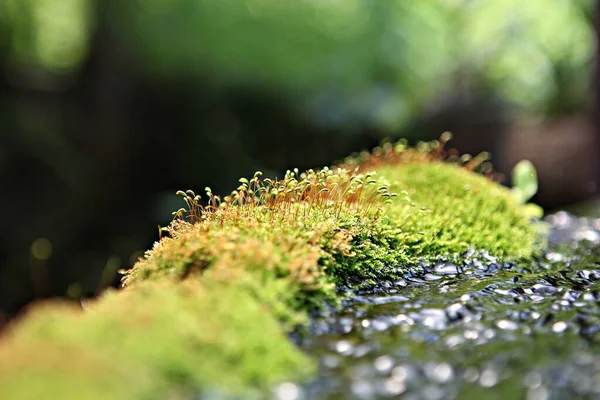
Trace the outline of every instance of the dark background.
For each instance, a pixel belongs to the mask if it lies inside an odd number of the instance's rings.
[[[79,297],[95,295],[108,285],[118,283],[117,269],[130,267],[158,236],[157,226],[169,223],[171,212],[183,205],[174,194],[177,189],[229,191],[241,176],[260,170],[273,177],[292,167],[303,169],[328,165],[350,153],[375,146],[386,138],[431,139],[450,129],[455,134],[454,146],[463,152],[493,151],[495,166],[508,174],[519,159],[530,158],[539,170],[540,191],[534,200],[550,211],[594,198],[597,191],[598,148],[593,85],[596,45],[594,1],[502,0],[329,0],[1,0],[0,5],[0,245],[0,325],[33,298],[53,296]]]

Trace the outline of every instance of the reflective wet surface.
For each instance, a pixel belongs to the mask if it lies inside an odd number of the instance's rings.
[[[600,399],[600,234],[600,220],[576,218],[565,213],[558,213],[545,218],[551,229],[549,250],[536,260],[518,264],[502,263],[484,252],[468,251],[458,263],[445,260],[424,264],[420,273],[406,275],[404,279],[380,282],[374,286],[356,291],[354,298],[345,302],[341,310],[315,316],[309,332],[295,337],[301,347],[320,360],[320,371],[314,381],[303,385],[287,382],[273,389],[274,397],[281,399],[364,399],[395,398],[436,400],[457,398],[472,399],[506,399],[519,398],[535,400],[585,398]]]

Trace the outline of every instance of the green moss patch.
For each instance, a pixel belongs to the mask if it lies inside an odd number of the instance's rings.
[[[29,374],[37,374],[39,387],[58,385],[67,394],[71,378],[89,389],[91,399],[104,378],[102,372],[96,381],[97,367],[104,364],[116,398],[159,398],[214,389],[235,394],[256,390],[260,394],[277,382],[310,376],[315,365],[288,340],[284,331],[307,321],[307,311],[340,301],[336,286],[359,285],[379,279],[398,277],[422,259],[456,255],[470,247],[509,259],[527,257],[534,253],[539,236],[530,221],[528,208],[518,203],[507,188],[471,171],[481,165],[482,159],[469,159],[464,167],[439,161],[443,156],[439,142],[413,150],[401,145],[384,147],[345,162],[345,167],[304,172],[289,171],[283,180],[263,179],[259,172],[250,179],[240,179],[240,186],[223,199],[208,190],[206,203],[192,191],[181,193],[188,207],[178,211],[165,236],[124,276],[125,291],[106,294],[83,313],[47,310],[34,313],[17,326],[0,347],[0,370],[13,356],[27,360],[9,375],[16,381]],[[51,354],[66,343],[69,358],[41,360],[30,353],[38,347]],[[31,389],[20,384],[10,384],[5,398],[17,397]],[[77,374],[62,373],[77,368]]]
[[[214,389],[236,394],[247,393],[250,388],[265,390],[277,382],[310,375],[315,367],[288,339],[275,318],[246,291],[235,286],[216,283],[209,285],[186,282],[181,284],[157,283],[141,285],[134,290],[107,293],[84,312],[55,306],[35,310],[13,331],[0,348],[0,398],[13,399],[31,398],[51,388],[58,398],[170,398],[179,394]],[[19,381],[35,377],[29,386]]]
[[[487,250],[496,256],[525,257],[530,256],[539,238],[536,231],[532,226],[528,209],[518,204],[509,190],[484,177],[459,166],[437,162],[399,166],[385,166],[377,169],[378,173],[390,180],[393,184],[391,190],[405,194],[411,200],[402,204],[397,202],[387,207],[386,212],[390,219],[402,229],[402,238],[409,247],[411,254],[428,257],[465,251],[470,247]]]

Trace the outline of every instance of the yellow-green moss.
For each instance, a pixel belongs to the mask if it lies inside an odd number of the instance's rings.
[[[400,166],[383,166],[376,170],[392,182],[392,190],[400,193],[404,192],[410,198],[410,202],[395,202],[386,208],[386,214],[392,222],[402,229],[401,237],[410,248],[410,253],[419,256],[427,256],[462,252],[469,248],[484,249],[497,256],[508,256],[512,258],[530,256],[539,238],[535,229],[532,225],[529,211],[515,200],[510,190],[482,176],[455,165],[433,161],[433,162]]]
[[[282,181],[261,179],[259,172],[251,180],[240,179],[241,186],[222,200],[208,191],[208,205],[192,192],[183,193],[189,209],[178,211],[165,236],[124,277],[125,290],[106,294],[82,314],[53,308],[35,312],[15,327],[0,345],[0,373],[0,398],[27,398],[48,389],[61,394],[60,398],[100,398],[97,394],[105,385],[111,398],[173,398],[212,389],[237,394],[254,390],[262,394],[274,382],[310,376],[315,365],[288,340],[284,330],[306,321],[307,311],[339,300],[335,287],[397,277],[421,259],[455,255],[471,247],[507,258],[530,257],[539,238],[526,207],[516,202],[508,189],[471,171],[481,160],[470,161],[466,168],[440,162],[440,146],[429,145],[419,151],[391,145],[347,162],[346,168],[303,173],[288,172]],[[35,387],[24,384],[29,375],[37,377]],[[13,357],[23,361],[14,368],[7,367]],[[81,389],[84,396],[75,394],[70,387]]]
[[[89,346],[82,348],[78,345],[73,345],[65,341],[51,340],[37,340],[31,341],[20,338],[10,339],[4,338],[4,342],[0,348],[0,399],[35,400],[45,398],[75,400],[134,399],[169,398],[169,390],[161,376],[154,374],[144,366],[135,364],[126,359],[120,361],[105,354],[101,350]]]
[[[296,379],[308,376],[314,371],[314,365],[288,339],[273,315],[245,290],[233,285],[218,283],[201,285],[195,282],[176,284],[163,282],[139,285],[135,290],[107,293],[84,312],[64,307],[45,307],[34,311],[9,334],[0,349],[0,399],[40,398],[34,396],[52,388],[53,398],[70,399],[106,398],[123,399],[148,398],[157,399],[214,388],[229,393],[246,393],[250,388],[266,390],[269,386],[286,379]],[[23,382],[30,376],[33,380],[29,386]]]

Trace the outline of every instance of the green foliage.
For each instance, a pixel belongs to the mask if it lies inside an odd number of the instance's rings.
[[[400,127],[442,91],[450,91],[456,74],[468,77],[475,90],[489,90],[510,103],[516,103],[532,112],[550,114],[573,111],[587,103],[594,46],[594,32],[589,13],[593,4],[590,0],[556,2],[547,8],[545,0],[484,0],[447,2],[438,0],[369,2],[353,1],[251,1],[243,2],[189,1],[171,2],[155,0],[139,7],[131,17],[146,61],[144,65],[153,73],[167,76],[194,75],[209,70],[214,77],[227,86],[228,82],[265,85],[335,109],[346,123],[355,123],[357,118],[389,129]],[[164,24],[165,16],[179,23],[175,27]]]
[[[525,210],[532,218],[541,218],[543,215],[543,209],[534,203],[525,204],[529,200],[536,194],[538,189],[537,173],[533,164],[527,160],[522,160],[514,166],[512,173],[512,179],[513,185],[512,192],[514,199],[525,206]],[[542,224],[538,224],[538,228],[543,230],[545,229]]]
[[[43,68],[53,71],[62,72],[71,70],[84,61],[87,55],[93,22],[91,9],[92,5],[91,0],[5,0],[0,5],[0,25],[7,24],[11,27],[8,37],[10,41],[7,45],[11,50],[11,60],[14,66],[33,68]]]
[[[327,124],[345,124],[366,123],[390,131],[400,127],[412,118],[440,93],[453,89],[456,73],[484,86],[474,90],[490,90],[506,100],[520,105],[531,111],[552,114],[571,111],[586,103],[590,79],[590,62],[594,47],[594,34],[590,16],[593,3],[589,0],[555,2],[547,8],[545,0],[483,0],[450,2],[438,0],[367,2],[359,0],[331,1],[258,0],[236,1],[202,0],[124,0],[95,8],[91,0],[7,0],[0,4],[0,30],[6,30],[8,58],[21,68],[76,74],[92,48],[94,25],[109,25],[142,74],[155,78],[193,81],[198,79],[211,82],[217,87],[251,87],[275,92],[295,102],[295,107]]]
[[[536,194],[538,189],[537,174],[535,167],[529,160],[522,160],[514,166],[512,173],[513,193],[517,201],[524,204]]]
[[[487,89],[499,94],[502,98],[524,107],[531,112],[550,116],[579,110],[589,102],[595,35],[593,25],[594,2],[590,0],[556,1],[550,5],[544,0],[521,1],[517,0],[502,0],[496,1],[476,0],[461,8],[459,23],[462,23],[464,54],[463,62],[478,72],[474,74],[487,83]],[[569,27],[565,30],[555,28],[558,26]]]

